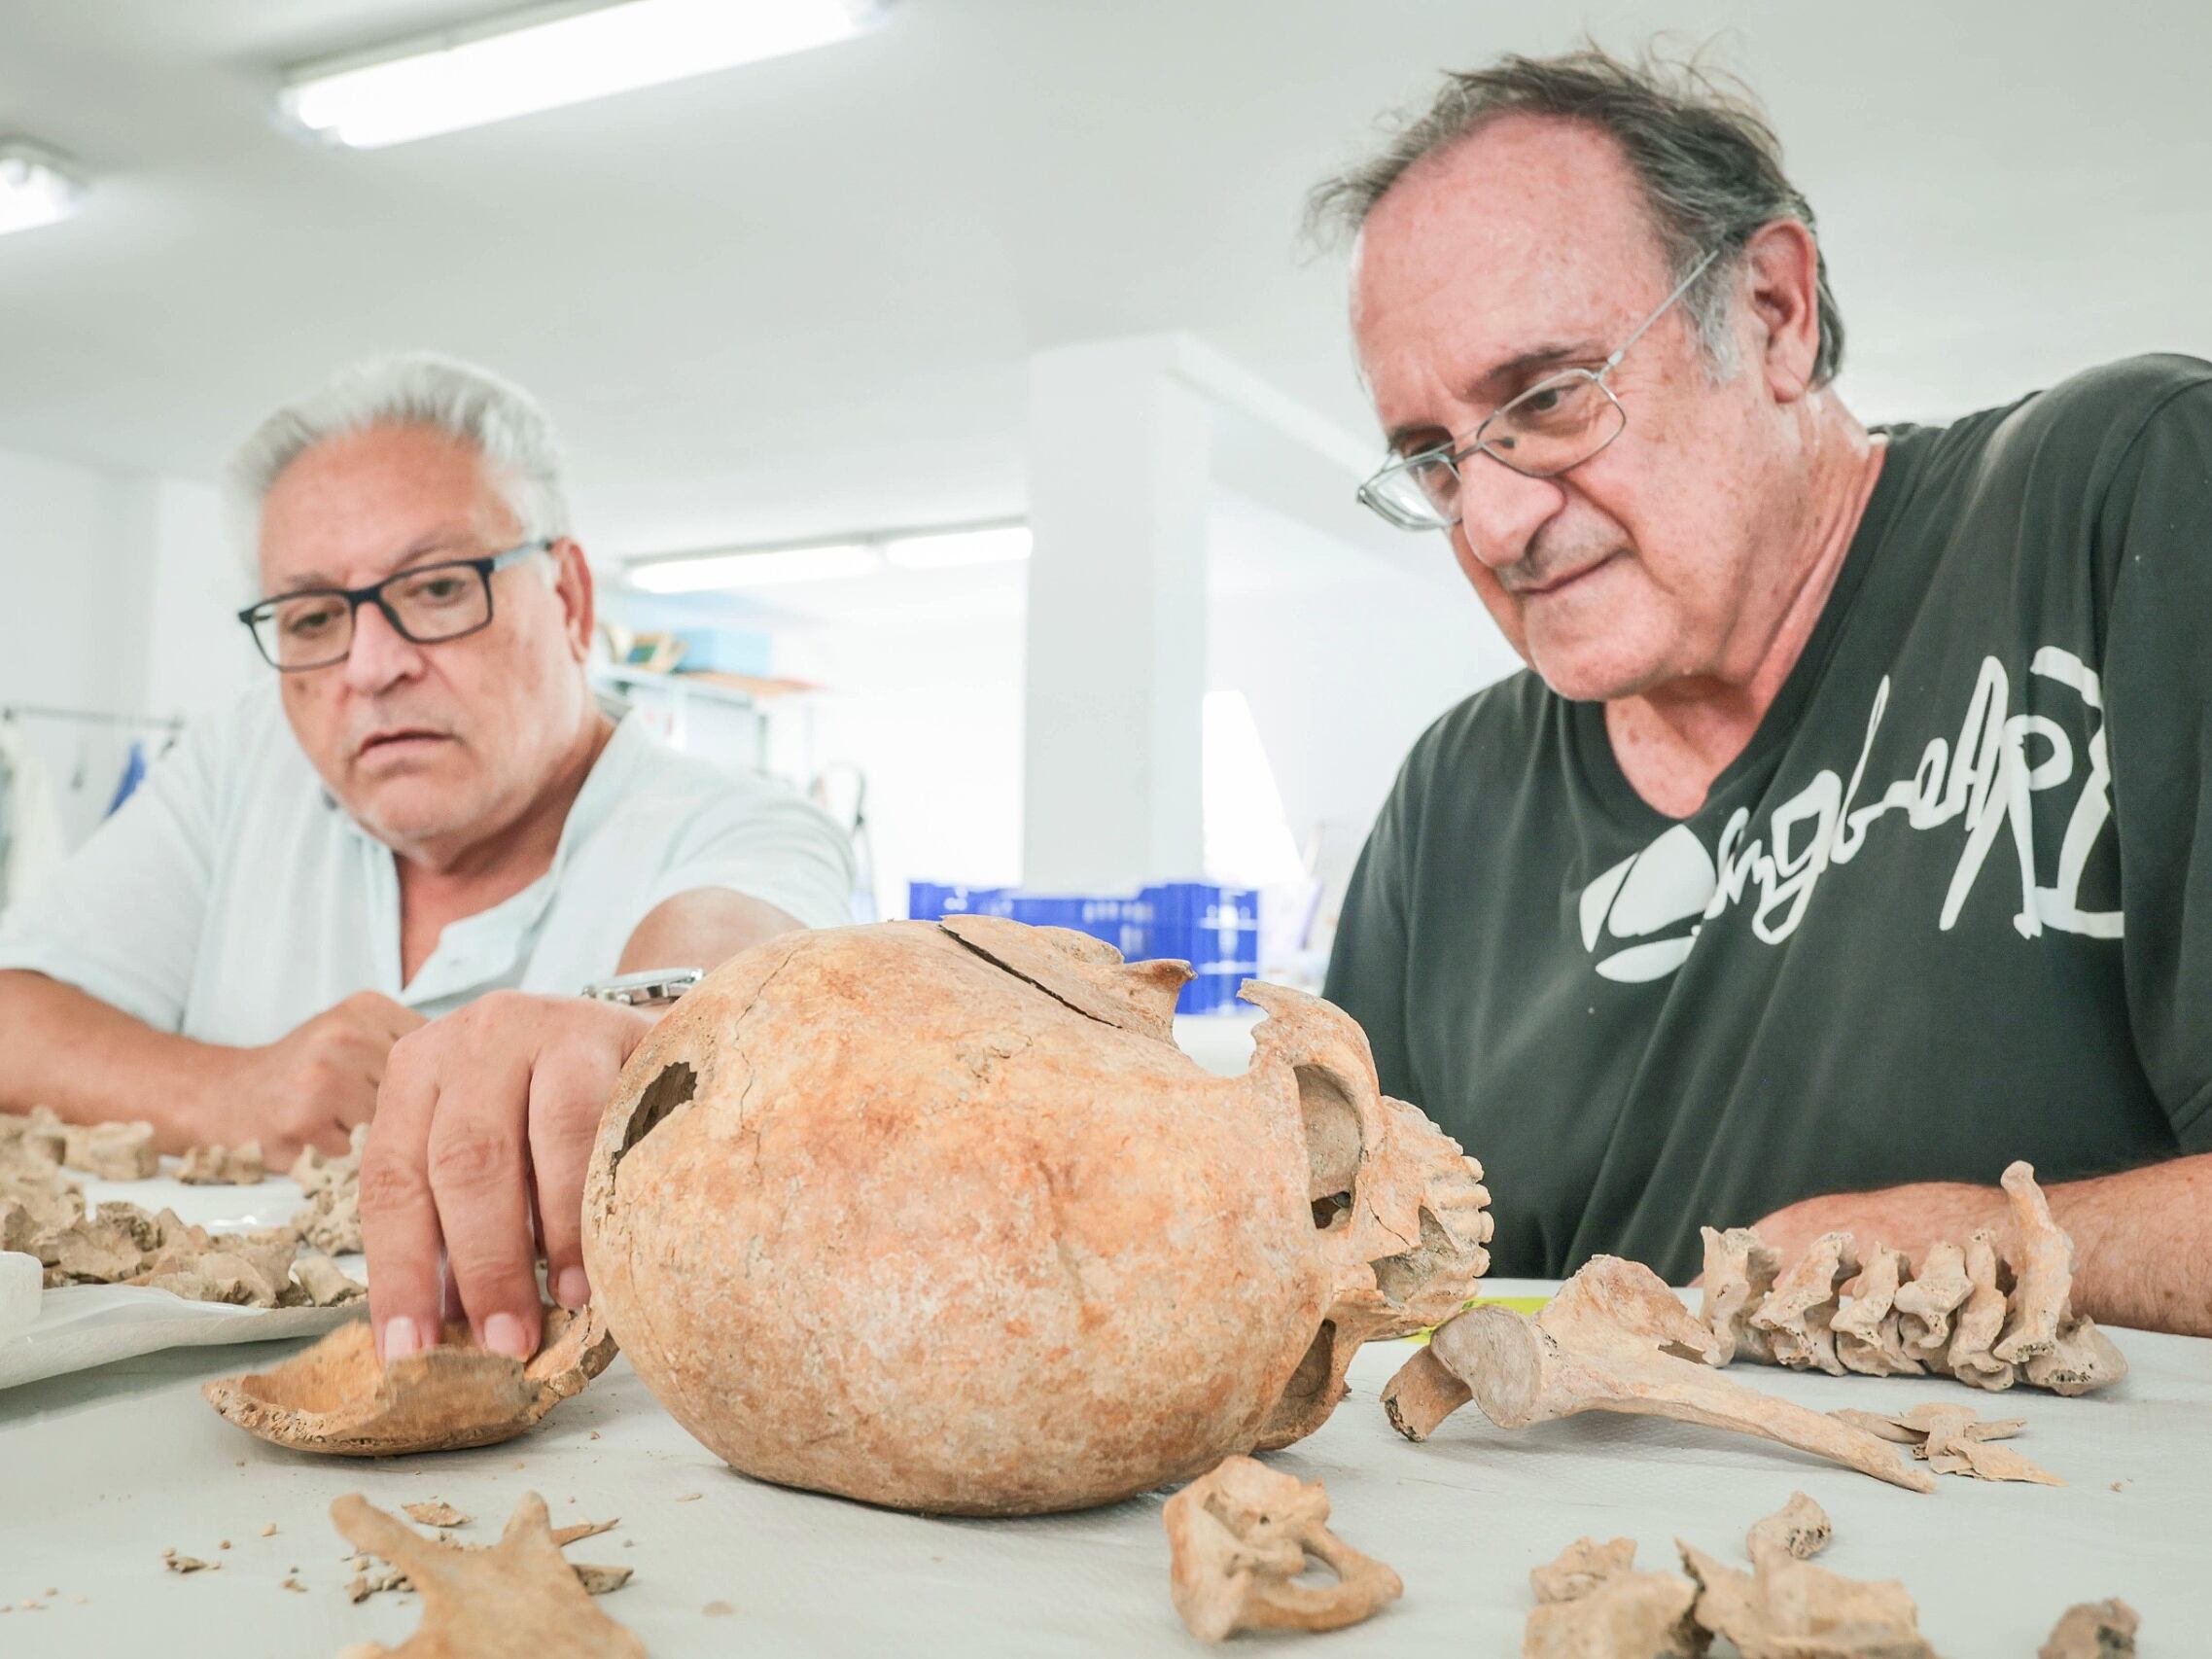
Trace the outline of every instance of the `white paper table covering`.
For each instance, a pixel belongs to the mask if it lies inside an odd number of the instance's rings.
[[[0,1340],[30,1325],[38,1317],[42,1295],[43,1268],[38,1257],[23,1253],[0,1251]]]
[[[1199,1651],[1172,1611],[1159,1493],[1091,1513],[1007,1522],[926,1520],[751,1482],[725,1469],[660,1411],[623,1360],[525,1439],[474,1452],[373,1463],[321,1459],[263,1445],[218,1419],[197,1394],[201,1377],[269,1362],[266,1349],[161,1355],[0,1394],[0,1603],[59,1592],[44,1611],[0,1613],[0,1651],[13,1659],[110,1654],[176,1659],[334,1655],[354,1641],[400,1641],[420,1616],[416,1598],[386,1594],[350,1606],[345,1547],[326,1517],[332,1498],[357,1489],[387,1508],[436,1496],[477,1517],[464,1537],[488,1540],[526,1489],[545,1496],[556,1519],[621,1517],[617,1531],[572,1547],[575,1559],[635,1568],[637,1580],[601,1604],[658,1655],[1113,1655]],[[1271,1461],[1327,1484],[1341,1535],[1399,1571],[1407,1595],[1367,1626],[1328,1636],[1236,1642],[1236,1652],[1484,1658],[1517,1653],[1530,1570],[1580,1535],[1634,1536],[1642,1567],[1674,1568],[1676,1535],[1738,1563],[1746,1527],[1802,1488],[1829,1509],[1838,1535],[1823,1563],[1851,1576],[1902,1578],[1920,1605],[1923,1630],[1946,1659],[2031,1655],[2068,1604],[2119,1595],[2142,1611],[2146,1659],[2198,1653],[2212,1625],[2212,1342],[2119,1332],[2134,1372],[2117,1391],[2071,1400],[2026,1390],[1982,1396],[1938,1380],[1837,1378],[1742,1366],[1739,1380],[1814,1406],[1896,1410],[1937,1396],[2029,1420],[2015,1447],[2072,1482],[2061,1490],[1944,1478],[1929,1497],[1904,1492],[1764,1442],[1652,1420],[1597,1415],[1507,1433],[1465,1408],[1419,1447],[1388,1430],[1376,1395],[1409,1348],[1380,1344],[1354,1361],[1352,1396],[1318,1434]],[[169,1547],[224,1565],[184,1578],[161,1569]],[[279,1588],[296,1566],[307,1595]],[[1497,1295],[1550,1288],[1499,1282]]]
[[[124,1286],[72,1286],[45,1291],[35,1321],[13,1327],[0,1317],[0,1390],[176,1347],[226,1344],[321,1334],[358,1313],[358,1309],[256,1309],[186,1300],[163,1290]],[[287,1177],[271,1177],[252,1186],[188,1185],[174,1179],[175,1159],[164,1159],[162,1177],[137,1182],[100,1181],[70,1172],[84,1185],[88,1214],[104,1201],[124,1200],[153,1213],[171,1208],[182,1219],[219,1233],[247,1231],[283,1224],[305,1201],[299,1187]],[[338,1263],[356,1280],[365,1280],[363,1256],[341,1256]],[[7,1519],[0,1514],[0,1536]],[[10,1649],[0,1641],[0,1656]]]

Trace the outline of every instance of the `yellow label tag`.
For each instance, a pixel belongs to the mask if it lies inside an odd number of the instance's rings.
[[[1483,1306],[1497,1306],[1527,1316],[1533,1316],[1546,1306],[1551,1298],[1547,1296],[1512,1296],[1479,1297],[1463,1302],[1461,1311]],[[1425,1344],[1435,1327],[1425,1327],[1408,1339]]]

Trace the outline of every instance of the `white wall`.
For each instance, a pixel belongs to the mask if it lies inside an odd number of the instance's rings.
[[[250,643],[231,617],[243,573],[224,565],[212,488],[140,474],[122,474],[0,450],[0,568],[5,574],[7,607],[0,614],[0,705],[25,704],[135,715],[194,713],[243,684],[253,665]],[[19,721],[52,777],[67,844],[81,840],[105,813],[133,736],[159,748],[159,732],[59,722],[26,715]]]
[[[1211,550],[1214,568],[1209,645],[1210,688],[1242,690],[1250,706],[1277,781],[1292,834],[1302,848],[1319,834],[1319,875],[1331,900],[1340,889],[1414,739],[1439,715],[1465,696],[1521,666],[1449,556],[1441,538],[1434,538],[1433,560],[1392,565],[1249,502],[1230,496],[1213,516]]]
[[[148,556],[144,500],[123,477],[84,467],[0,450],[0,556],[6,572],[7,605],[0,617],[0,704],[34,704],[85,709],[137,711],[144,692],[149,616],[145,596]],[[99,820],[121,769],[128,739],[102,728],[65,724],[24,714],[19,723],[53,780],[65,841],[72,845]]]
[[[909,880],[924,879],[982,886],[1013,885],[1022,876],[1024,610],[1017,577],[996,597],[958,617],[876,616],[786,630],[777,637],[777,669],[831,688],[810,700],[811,745],[816,770],[850,764],[864,773],[878,916],[905,915]]]
[[[193,717],[224,703],[269,673],[234,614],[257,595],[249,559],[230,534],[218,489],[210,485],[168,477],[137,479],[135,486],[148,502],[142,517],[151,538],[151,630],[145,679],[145,704],[156,712]]]
[[[806,699],[808,770],[850,764],[866,773],[879,915],[903,914],[910,878],[1000,886],[1022,881],[1024,582],[1019,566],[962,572],[911,573],[694,598],[691,620],[770,631],[776,671],[827,687]],[[1208,687],[1245,693],[1282,795],[1289,830],[1302,847],[1318,831],[1324,886],[1341,886],[1409,746],[1429,722],[1468,692],[1519,666],[1442,548],[1395,565],[1224,490],[1208,516]],[[654,625],[670,625],[666,600],[650,606]],[[608,586],[610,612],[625,610],[619,587]]]

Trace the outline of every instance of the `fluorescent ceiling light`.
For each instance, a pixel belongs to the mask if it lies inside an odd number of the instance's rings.
[[[308,66],[293,74],[279,94],[279,109],[292,123],[330,142],[359,149],[393,145],[848,40],[879,24],[892,0],[622,0],[581,9],[573,4],[535,7],[473,31],[452,31],[377,53]]]
[[[85,189],[57,158],[34,145],[15,141],[0,143],[0,234],[42,227],[72,216],[81,204]]]
[[[1018,524],[896,537],[883,542],[883,557],[893,566],[909,569],[933,569],[1019,561],[1031,557],[1032,536],[1028,526]]]
[[[859,543],[777,549],[702,554],[655,560],[627,567],[630,583],[649,593],[674,593],[738,588],[837,579],[871,574],[882,566],[875,548]]]

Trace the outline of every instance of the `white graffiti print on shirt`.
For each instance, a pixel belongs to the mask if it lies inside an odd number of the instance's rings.
[[[1583,891],[1577,907],[1584,947],[1599,956],[1595,969],[1605,978],[1633,982],[1662,978],[1686,959],[1703,924],[1752,896],[1751,933],[1766,943],[1778,943],[1796,932],[1815,887],[1830,870],[1853,861],[1873,825],[1893,812],[1918,831],[1961,821],[1967,837],[1936,924],[1949,932],[2002,836],[2009,833],[2021,898],[2013,925],[2030,939],[2048,928],[2103,939],[2123,936],[2122,912],[2083,910],[2078,894],[2090,855],[2111,817],[2111,778],[2098,676],[2080,657],[2060,648],[2044,647],[2030,660],[2029,675],[2076,698],[2093,724],[2083,746],[2080,786],[2058,851],[2055,880],[2046,887],[2037,880],[2031,796],[2071,782],[2078,774],[2073,741],[2060,724],[2043,713],[2013,712],[2011,680],[1999,659],[1985,656],[1955,742],[1930,738],[1914,770],[1861,805],[1867,761],[1889,705],[1890,681],[1881,680],[1848,783],[1828,768],[1771,814],[1765,838],[1745,842],[1751,813],[1741,808],[1730,817],[1711,855],[1686,825],[1672,826],[1644,850],[1604,871]]]

